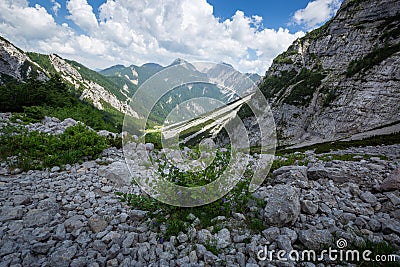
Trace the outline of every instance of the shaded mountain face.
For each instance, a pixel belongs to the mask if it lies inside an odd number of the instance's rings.
[[[378,129],[374,134],[399,130],[400,116],[400,33],[398,26],[400,19],[400,2],[389,0],[345,0],[334,18],[318,29],[295,41],[286,51],[275,58],[260,85],[261,90],[271,103],[277,127],[277,133],[281,145],[288,144],[313,143],[339,139]]]
[[[141,66],[132,65],[128,67],[121,65],[116,65],[100,71],[98,72],[103,75],[113,79],[113,78],[118,77],[136,86],[139,86],[150,77],[156,73],[162,70],[163,68],[162,66],[154,63],[147,63]]]
[[[235,77],[230,77],[231,72],[226,70],[233,68],[225,64],[215,65],[215,68],[209,69],[203,69],[199,68],[199,64],[193,64],[182,59],[178,58],[166,67],[153,63],[148,63],[141,66],[132,65],[128,67],[120,65],[115,65],[99,72],[111,79],[124,79],[125,82],[132,84],[138,88],[151,77],[157,73],[164,70],[170,70],[175,68],[173,72],[177,75],[188,77],[209,77],[211,81],[216,80],[218,81],[225,80],[226,84],[234,87],[235,83]],[[161,125],[170,112],[180,104],[192,99],[205,97],[215,99],[227,104],[237,100],[237,95],[232,91],[222,87],[211,84],[203,83],[186,84],[173,88],[159,99],[155,105],[149,119]],[[203,108],[197,105],[184,105],[180,108],[184,108],[186,112],[192,116],[201,116],[207,108]],[[260,76],[256,74],[246,74],[252,81],[257,82],[260,80]],[[144,107],[135,107],[139,114]],[[131,90],[132,96],[137,90]],[[238,79],[237,83],[242,82]]]

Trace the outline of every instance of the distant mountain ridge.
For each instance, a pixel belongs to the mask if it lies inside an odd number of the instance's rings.
[[[124,79],[128,82],[132,83],[137,87],[150,77],[164,68],[160,65],[155,63],[146,63],[141,66],[131,65],[128,68],[123,65],[118,65],[112,66],[103,70],[99,71],[99,73],[110,78],[119,77]]]
[[[80,94],[80,98],[89,102],[99,109],[114,112],[120,112],[141,120],[140,107],[133,107],[129,105],[130,98],[143,83],[155,74],[170,67],[176,66],[181,75],[208,76],[207,71],[213,71],[212,76],[225,75],[223,71],[219,74],[218,69],[207,70],[203,73],[195,68],[192,64],[182,59],[176,59],[169,65],[165,67],[155,63],[146,63],[141,66],[131,65],[127,67],[121,65],[117,65],[98,71],[94,71],[75,61],[61,58],[58,54],[47,55],[31,52],[25,52],[15,46],[4,38],[0,38],[0,85],[13,80],[22,82],[31,77],[44,80],[54,74],[60,75],[63,80],[74,87],[76,92]],[[205,97],[217,99],[227,104],[235,100],[235,93],[212,84],[195,84],[193,85],[182,85],[161,98],[155,106],[149,119],[154,124],[160,124],[177,105],[192,98]],[[246,74],[254,81],[259,81],[260,76],[256,74]],[[200,111],[199,107],[191,107],[190,113],[197,113],[193,110]]]

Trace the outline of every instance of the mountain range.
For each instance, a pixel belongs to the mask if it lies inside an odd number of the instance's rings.
[[[141,66],[133,65],[126,67],[122,65],[117,65],[98,71],[94,71],[75,61],[64,59],[56,54],[47,55],[31,52],[25,52],[15,46],[4,38],[0,38],[0,53],[1,57],[0,66],[0,84],[5,84],[11,81],[17,81],[22,82],[27,81],[31,76],[40,80],[45,80],[52,75],[56,74],[60,76],[64,82],[74,87],[76,92],[80,95],[80,99],[88,101],[100,110],[105,110],[115,112],[117,111],[138,118],[142,117],[135,109],[128,105],[129,100],[140,86],[149,78],[155,74],[171,66],[177,66],[182,67],[182,71],[188,70],[194,73],[190,75],[203,75],[204,73],[199,72],[192,64],[181,59],[177,59],[169,65],[164,67],[155,63],[146,63]],[[178,88],[163,96],[155,106],[150,118],[154,124],[158,124],[162,123],[164,119],[177,104],[196,97],[209,97],[218,99],[226,103],[234,100],[234,96],[220,88],[214,85],[197,84],[184,87]],[[260,81],[260,76],[256,74],[246,74],[249,78],[255,82]]]
[[[400,6],[397,1],[345,0],[335,16],[323,26],[308,33],[303,37],[298,39],[284,52],[276,57],[263,78],[255,74],[247,74],[253,81],[257,82],[266,99],[270,102],[275,119],[279,145],[304,145],[338,140],[359,139],[374,135],[388,134],[400,131],[400,32],[398,27],[400,19]],[[43,81],[53,74],[58,74],[67,83],[73,86],[80,96],[99,109],[117,111],[138,118],[142,117],[139,111],[128,104],[129,99],[143,83],[156,73],[174,65],[179,65],[187,71],[200,72],[191,64],[181,59],[176,60],[166,67],[153,63],[126,66],[116,65],[100,71],[94,71],[77,62],[62,58],[56,54],[46,55],[22,51],[4,38],[0,38],[0,83],[4,84],[10,81],[26,81],[30,76]],[[216,87],[206,93],[200,85],[194,90],[190,90],[186,87],[179,88],[172,93],[164,96],[154,108],[155,112],[150,119],[156,124],[160,124],[163,120],[177,104],[194,97],[206,96],[218,99],[228,104],[236,100],[235,96]],[[245,114],[243,118],[247,125],[254,126],[257,122],[251,114]],[[253,145],[257,145],[256,132],[251,140]]]

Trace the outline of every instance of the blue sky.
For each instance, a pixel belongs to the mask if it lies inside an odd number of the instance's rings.
[[[206,1],[214,7],[213,14],[222,21],[230,18],[239,10],[243,11],[245,15],[249,16],[256,15],[263,17],[263,26],[267,28],[279,29],[281,27],[286,27],[292,32],[300,30],[308,30],[303,25],[295,24],[291,19],[297,10],[305,8],[310,1],[305,0],[289,1],[276,1],[248,0],[233,0],[229,1],[225,0],[208,0]],[[59,9],[55,18],[58,23],[69,22],[66,18],[69,14],[66,8],[66,0],[57,2],[61,4],[60,10]],[[29,5],[33,7],[38,4],[46,8],[50,12],[55,13],[52,10],[54,3],[50,0],[38,0],[36,1],[29,1]],[[89,3],[92,7],[97,16],[99,8],[105,1],[88,0],[88,5]],[[79,30],[79,27],[74,27],[78,30]]]
[[[76,60],[92,68],[103,68],[116,64],[142,64],[148,62],[154,62],[166,65],[176,58],[183,58],[190,61],[201,61],[226,62],[243,72],[255,72],[263,74],[271,64],[273,58],[286,49],[297,38],[302,36],[308,31],[321,25],[334,15],[342,0],[286,1],[234,0],[111,0],[105,1],[83,0],[1,0],[0,5],[0,34],[25,50],[47,53],[56,53],[66,58]]]
[[[286,1],[244,0],[233,0],[229,1],[225,0],[208,0],[209,3],[214,6],[214,15],[224,20],[230,18],[235,14],[236,10],[242,10],[247,15],[257,15],[264,18],[263,23],[264,27],[269,28],[279,29],[279,27],[288,27],[292,31],[302,30],[303,26],[291,23],[291,19],[294,14],[297,10],[305,8],[310,1],[304,0]],[[291,24],[290,27],[287,26]]]

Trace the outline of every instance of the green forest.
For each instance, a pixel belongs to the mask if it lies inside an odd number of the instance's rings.
[[[66,118],[71,118],[82,122],[96,130],[101,130],[103,129],[114,132],[121,132],[122,128],[123,114],[117,111],[113,112],[99,110],[90,103],[79,99],[79,96],[72,86],[66,85],[59,76],[54,75],[47,81],[41,81],[31,78],[26,83],[11,82],[4,85],[0,86],[0,112],[14,112],[19,114],[13,117],[16,117],[27,123],[40,121],[46,116],[56,117],[63,121]]]

